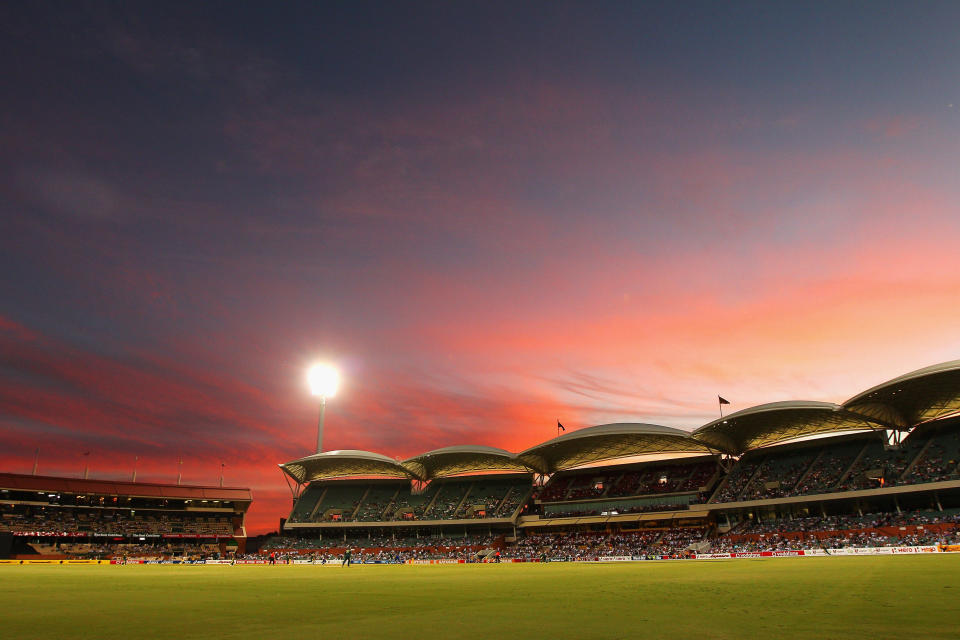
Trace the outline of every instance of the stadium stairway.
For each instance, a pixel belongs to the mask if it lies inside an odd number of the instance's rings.
[[[499,513],[502,507],[506,504],[509,497],[515,489],[514,487],[510,487],[504,495],[497,504],[494,510],[494,514]]]
[[[322,503],[328,492],[328,488],[324,488],[321,494],[314,507],[309,514],[308,521],[315,521],[316,515],[320,508]]]
[[[815,456],[801,476],[800,476],[795,484],[790,489],[790,495],[800,487],[820,461],[826,453],[826,448],[820,450],[817,456]]]
[[[701,488],[707,491],[711,491],[711,487],[713,487],[718,480],[722,477],[722,470],[718,464],[716,469],[714,473]]]
[[[927,451],[935,441],[936,437],[929,437],[923,446],[913,458],[903,471],[897,478],[898,484],[903,482],[921,459],[924,457]]]
[[[469,497],[475,484],[476,483],[471,483],[468,487],[453,513],[454,518],[459,517],[465,504]]]
[[[746,482],[734,498],[735,500],[748,489],[766,467],[767,463],[766,458],[758,464]]]
[[[477,559],[482,562],[484,561],[493,559],[495,555],[497,550],[494,548],[485,548],[478,551],[476,555]]]
[[[714,502],[729,483],[737,466],[742,462],[739,460],[729,470],[723,480],[716,488],[707,502]],[[731,501],[735,501],[739,495],[743,493],[746,489],[753,481],[764,465],[762,459],[754,468],[747,479],[736,494],[731,496]]]
[[[728,469],[720,481],[717,484],[711,492],[710,496],[707,501],[709,503],[713,503],[716,498],[718,498],[721,491],[725,487],[729,480],[730,471]]]
[[[427,520],[427,514],[429,514],[433,507],[436,503],[438,498],[442,494],[445,487],[441,486],[438,490],[434,492],[432,498],[424,509],[421,515],[421,519]]]
[[[510,513],[501,515],[501,517],[516,518],[517,514],[530,500],[534,489],[532,488],[527,489],[526,493],[518,503],[516,508]],[[516,488],[512,488],[505,497],[501,505],[508,499],[512,491],[516,490]]]
[[[369,484],[358,502],[353,510],[349,515],[347,519],[350,520],[355,520],[356,517],[362,506],[369,495],[372,487]]]
[[[384,507],[380,512],[378,516],[378,520],[383,520],[387,518],[387,514],[393,513],[393,508],[402,489],[402,487],[397,487],[397,488],[393,495],[386,503]]]
[[[693,551],[699,554],[708,553],[712,546],[712,541],[705,539],[700,541],[692,543],[687,547],[687,551]]]
[[[844,472],[836,484],[830,489],[834,490],[838,490],[843,484],[868,450],[871,443],[867,441],[858,454]]]

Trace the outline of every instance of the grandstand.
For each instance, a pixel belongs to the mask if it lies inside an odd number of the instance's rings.
[[[741,410],[690,432],[660,425],[617,423],[571,431],[519,453],[483,446],[446,447],[401,461],[370,452],[348,450],[317,453],[279,466],[294,483],[295,504],[283,532],[286,550],[298,554],[357,546],[372,552],[416,548],[443,556],[454,537],[479,541],[479,545],[454,545],[461,558],[465,548],[479,557],[496,549],[506,557],[576,558],[609,555],[669,556],[735,548],[773,551],[838,545],[955,542],[960,502],[960,360],[915,371],[858,394],[843,404],[807,401],[776,402]]]
[[[121,482],[0,473],[0,535],[13,542],[8,554],[25,557],[41,555],[49,558],[135,556],[146,557],[226,554],[228,550],[244,551],[246,536],[244,517],[252,499],[250,489]]]

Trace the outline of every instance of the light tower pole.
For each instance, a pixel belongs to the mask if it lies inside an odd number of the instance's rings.
[[[339,383],[339,376],[336,370],[327,365],[314,365],[308,372],[307,376],[312,395],[320,397],[320,403],[317,433],[317,442],[316,453],[322,453],[322,446],[325,412],[326,398],[335,396]]]
[[[325,413],[326,396],[320,396],[320,402],[319,415],[317,433],[317,438],[316,453],[322,453],[322,440],[324,423]]]

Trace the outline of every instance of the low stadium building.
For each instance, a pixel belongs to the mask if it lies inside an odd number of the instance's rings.
[[[229,551],[243,551],[246,539],[244,519],[252,500],[250,489],[98,480],[0,473],[0,557],[14,556],[29,557],[38,554],[48,557],[107,557],[117,555],[135,555],[149,549],[151,555],[225,554]]]

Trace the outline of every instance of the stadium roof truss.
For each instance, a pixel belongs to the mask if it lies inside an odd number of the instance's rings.
[[[960,360],[954,360],[914,371],[876,386],[849,399],[843,405],[848,411],[862,415],[886,425],[892,429],[906,430],[922,423],[960,413]]]
[[[0,473],[0,489],[31,491],[54,491],[75,494],[86,494],[154,498],[231,501],[248,505],[252,500],[251,489],[234,487],[216,487],[185,485],[177,485],[123,481],[96,480]]]
[[[693,432],[692,438],[723,450],[734,452],[742,452],[788,440],[821,434],[851,431],[885,429],[885,425],[866,416],[852,412],[832,403],[809,401],[788,401],[758,405],[729,415],[706,424]]]
[[[633,456],[663,453],[718,453],[717,448],[709,444],[692,439],[688,432],[666,426],[638,423],[615,423],[586,428],[570,432],[521,452],[517,457],[531,468],[541,473],[548,473],[601,461]]]
[[[453,446],[435,450],[407,459],[401,463],[412,475],[421,478],[437,478],[473,472],[488,471],[509,471],[530,472],[537,471],[518,459],[517,455],[505,450],[486,446]]]
[[[282,470],[299,484],[305,484],[312,481],[344,477],[367,476],[377,476],[425,480],[425,478],[411,472],[398,461],[378,453],[356,450],[337,450],[310,455],[297,460],[279,465]]]
[[[350,450],[323,452],[280,465],[281,470],[300,485],[317,480],[364,476],[394,477],[422,481],[474,472],[494,471],[548,474],[564,469],[612,459],[660,453],[718,453],[718,449],[710,444],[693,440],[688,432],[660,425],[619,423],[596,426],[574,431],[517,454],[501,449],[483,446],[456,446],[439,449],[412,457],[401,462],[373,452]]]

